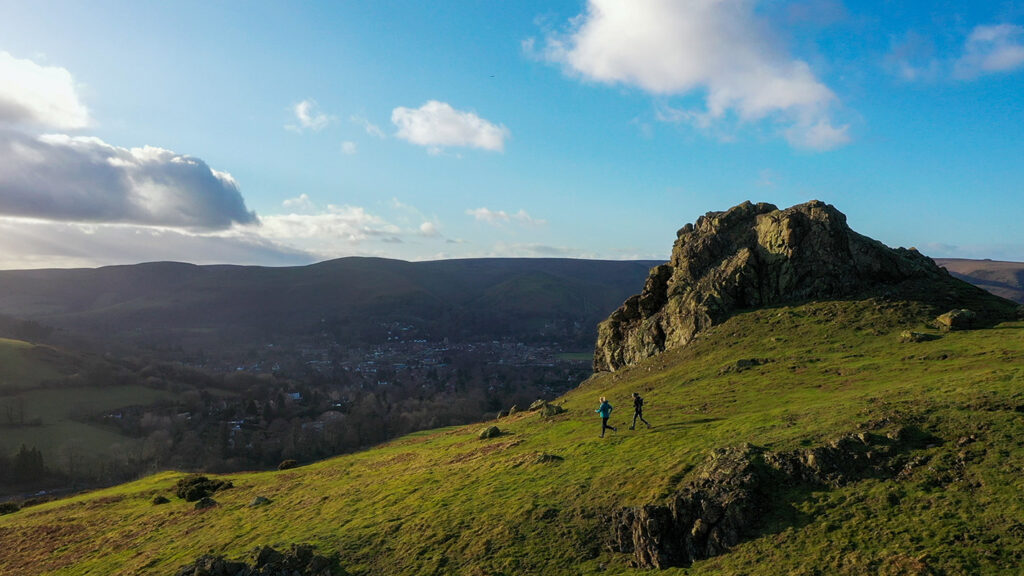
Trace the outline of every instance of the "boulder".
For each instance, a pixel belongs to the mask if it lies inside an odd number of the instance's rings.
[[[205,476],[197,475],[191,475],[183,478],[178,481],[175,486],[175,492],[178,497],[190,502],[197,501],[218,491],[232,488],[233,484],[229,480],[210,479]]]
[[[488,426],[480,431],[478,435],[479,439],[487,439],[494,438],[500,436],[501,432],[497,426]]]
[[[946,331],[966,330],[974,327],[977,320],[977,314],[971,310],[967,309],[956,309],[943,314],[939,316],[935,319],[935,323],[941,330]]]
[[[160,505],[169,503],[171,501],[163,495],[157,495],[151,500],[152,504],[156,505]]]
[[[528,409],[530,411],[535,411],[539,410],[544,407],[547,403],[547,401],[542,399],[538,399],[531,403]]]
[[[548,403],[544,403],[546,404],[539,410],[539,414],[544,418],[552,417],[563,413],[567,411],[563,406]]]
[[[201,510],[218,506],[218,502],[212,498],[207,496],[202,498],[195,502],[194,508],[197,510]]]
[[[248,506],[253,507],[258,507],[272,503],[270,499],[262,496],[255,496]]]

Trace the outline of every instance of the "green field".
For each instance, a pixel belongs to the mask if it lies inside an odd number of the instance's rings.
[[[236,488],[215,494],[220,506],[199,512],[170,492],[180,473],[168,472],[128,484],[22,510],[0,518],[0,574],[168,574],[207,551],[239,559],[257,545],[315,544],[323,554],[336,554],[351,574],[623,574],[647,574],[629,566],[630,557],[607,550],[608,514],[621,507],[665,502],[713,449],[750,443],[776,451],[816,446],[847,433],[868,429],[883,434],[901,426],[916,426],[937,438],[913,454],[919,463],[896,478],[862,480],[834,489],[795,488],[784,492],[742,543],[726,554],[662,572],[668,575],[884,574],[1018,574],[1024,555],[1024,322],[1006,323],[992,329],[949,333],[926,343],[899,343],[902,329],[928,331],[913,305],[864,301],[819,303],[739,314],[687,346],[615,373],[598,374],[559,401],[569,412],[547,420],[529,412],[498,421],[504,434],[489,440],[478,439],[479,425],[417,433],[367,451],[287,471],[229,475]],[[626,431],[630,394],[643,393],[652,430]],[[601,440],[594,409],[603,394],[618,407],[611,420],[620,430]],[[763,360],[763,365],[740,371],[729,369],[749,357]],[[247,505],[256,495],[270,497],[272,504],[254,509]],[[150,501],[157,493],[171,497],[172,503],[156,507]]]
[[[113,386],[109,387],[93,387],[42,389],[23,392],[18,395],[24,402],[27,420],[41,418],[41,425],[11,428],[3,428],[0,432],[0,452],[13,453],[23,444],[39,448],[45,456],[55,458],[63,446],[71,446],[89,456],[100,454],[114,444],[130,445],[136,441],[104,427],[76,420],[86,415],[92,415],[126,406],[150,404],[159,400],[172,397],[170,393],[139,386]],[[0,408],[14,399],[0,397]]]
[[[0,449],[0,453],[12,454],[23,444],[40,448],[48,465],[59,464],[59,455],[68,450],[76,450],[76,455],[89,457],[101,454],[115,444],[131,446],[136,442],[107,428],[82,421],[84,417],[131,405],[143,405],[171,397],[170,393],[140,386],[94,386],[76,385],[76,378],[64,379],[87,369],[97,361],[48,347],[16,340],[0,339]],[[38,421],[39,425],[11,426],[6,413],[14,409],[18,422]]]

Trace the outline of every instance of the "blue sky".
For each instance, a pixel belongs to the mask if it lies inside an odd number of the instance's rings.
[[[288,3],[0,2],[0,268],[90,266],[158,260],[272,265],[301,264],[340,256],[369,255],[415,260],[491,256],[667,259],[676,230],[707,211],[723,210],[746,199],[786,206],[817,198],[838,206],[855,229],[893,246],[915,246],[931,256],[1024,260],[1024,59],[1024,2],[779,0],[593,0],[589,2],[374,2]]]

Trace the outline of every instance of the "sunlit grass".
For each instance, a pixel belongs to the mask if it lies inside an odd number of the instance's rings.
[[[286,471],[228,475],[236,488],[215,494],[220,506],[203,512],[178,499],[159,507],[150,503],[155,494],[169,495],[180,474],[169,473],[0,517],[0,540],[10,552],[0,555],[0,574],[168,574],[207,551],[239,558],[255,545],[315,544],[322,553],[338,553],[343,566],[355,574],[591,574],[604,564],[609,574],[633,574],[626,557],[606,552],[604,515],[617,507],[654,502],[671,494],[711,449],[748,442],[778,451],[815,445],[873,422],[918,424],[944,441],[921,451],[930,463],[897,480],[868,480],[830,491],[796,492],[784,497],[751,538],[726,555],[665,574],[851,574],[1010,573],[1024,552],[1021,493],[1024,488],[1024,417],[1024,323],[1007,323],[995,329],[948,334],[931,342],[899,344],[900,329],[930,330],[918,321],[896,322],[887,306],[858,301],[762,310],[734,317],[692,345],[615,373],[595,376],[558,401],[569,411],[546,421],[533,413],[521,413],[497,422],[504,434],[488,441],[476,438],[481,424],[412,434],[374,449]],[[611,422],[620,429],[601,440],[594,407],[603,394],[616,406]],[[645,417],[656,427],[627,431],[631,391],[646,397]],[[765,364],[741,371],[728,368],[746,357],[763,359]],[[270,506],[248,507],[255,495],[271,498]],[[976,438],[960,447],[958,439],[972,435]],[[561,457],[542,462],[540,454]]]

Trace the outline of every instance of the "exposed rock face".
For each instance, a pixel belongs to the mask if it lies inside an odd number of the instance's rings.
[[[976,322],[977,316],[972,310],[964,309],[959,309],[950,311],[937,317],[935,321],[938,327],[944,331],[966,330],[972,328]]]
[[[915,250],[889,248],[848,228],[845,216],[829,204],[813,201],[782,210],[770,204],[746,202],[725,212],[711,212],[678,231],[670,262],[653,268],[641,293],[631,297],[600,326],[594,361],[594,371],[611,371],[692,341],[698,333],[727,319],[735,311],[788,302],[894,292],[938,299],[937,304],[955,302],[968,285],[951,277],[946,271]]]
[[[290,551],[282,553],[268,546],[255,549],[251,555],[251,563],[229,561],[222,556],[204,555],[194,562],[179,569],[176,576],[340,576],[346,573],[334,560],[315,554],[312,547],[304,545],[292,546]]]
[[[667,504],[624,508],[612,514],[609,548],[616,552],[632,554],[634,566],[653,568],[687,566],[697,560],[722,554],[755,531],[760,519],[772,504],[773,494],[798,486],[838,486],[850,481],[870,476],[892,477],[902,465],[901,452],[933,439],[916,434],[908,434],[903,438],[886,438],[866,433],[847,436],[820,447],[790,452],[771,452],[749,445],[713,451],[707,460]]]

